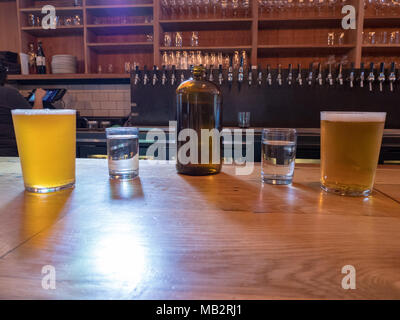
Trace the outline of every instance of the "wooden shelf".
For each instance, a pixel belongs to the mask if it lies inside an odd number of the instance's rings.
[[[152,4],[123,4],[119,5],[88,5],[85,7],[87,10],[100,9],[117,9],[136,8],[152,8],[155,6]]]
[[[101,24],[93,25],[95,24],[86,25],[87,29],[98,35],[106,35],[121,34],[144,33],[151,31],[153,28],[153,23],[136,23],[134,24]]]
[[[53,30],[24,26],[29,13],[40,13],[43,0],[26,1],[16,0],[16,7],[20,30],[19,51],[25,52],[29,42],[41,38],[46,53],[50,59],[52,55],[64,53],[78,56],[79,72],[87,71],[87,74],[65,75],[51,75],[9,76],[22,81],[34,81],[38,79],[62,80],[63,78],[75,81],[76,77],[80,79],[128,79],[127,74],[121,75],[108,74],[102,75],[89,73],[97,71],[97,66],[112,64],[115,72],[123,72],[124,61],[135,61],[149,67],[154,64],[160,65],[160,51],[188,51],[223,52],[230,53],[236,50],[245,50],[252,54],[250,60],[252,66],[261,63],[288,63],[324,61],[332,54],[339,59],[344,55],[357,64],[365,57],[385,56],[389,58],[398,56],[400,45],[362,45],[362,32],[372,28],[400,29],[400,15],[373,16],[373,11],[364,9],[363,0],[352,0],[351,4],[355,5],[358,13],[357,29],[345,31],[345,41],[351,44],[327,46],[324,39],[328,32],[341,30],[341,16],[337,10],[335,15],[324,14],[320,16],[313,14],[301,16],[293,12],[260,17],[258,10],[258,0],[252,0],[251,17],[201,18],[168,19],[161,16],[160,0],[149,3],[138,3],[132,0],[118,1],[126,4],[117,4],[112,0],[87,0],[79,7],[70,6],[69,2],[50,0],[49,4],[59,4],[64,6],[56,7],[58,16],[80,14],[84,24],[79,26],[60,26]],[[183,44],[190,44],[190,31],[199,31],[200,47],[163,47],[163,32],[178,32],[183,32]],[[145,17],[153,15],[153,23],[107,24],[93,24],[96,18],[126,16],[132,16],[136,19],[128,21],[145,21]],[[152,33],[154,42],[145,42],[147,33]],[[269,45],[264,43],[286,43]],[[314,31],[315,36],[308,36]],[[323,44],[312,44],[319,41]],[[235,45],[241,43],[246,45]]]
[[[83,34],[84,30],[84,26],[82,25],[78,25],[80,26],[59,26],[55,29],[44,29],[41,27],[21,27],[21,31],[27,32],[33,36],[44,37],[60,36],[65,35],[70,35]]]
[[[250,29],[252,24],[253,19],[249,18],[238,18],[216,19],[211,18],[207,19],[194,19],[190,20],[188,19],[164,20],[160,20],[159,22],[164,31],[171,31],[175,30],[190,31],[197,30],[195,31],[208,30],[227,30],[246,29]]]
[[[308,27],[312,26],[313,28],[318,27],[334,27],[341,28],[341,22],[342,16],[323,16],[299,17],[291,16],[281,17],[277,16],[277,17],[266,18],[262,18],[258,20],[258,24],[260,29],[271,27],[289,27],[293,28],[304,27]]]
[[[258,45],[258,49],[278,49],[276,50],[283,49],[293,49],[298,50],[302,49],[306,50],[321,49],[326,50],[333,49],[331,50],[342,49],[350,49],[355,47],[355,45],[349,44],[337,45],[329,46],[321,44],[291,44],[287,45]]]
[[[83,12],[83,7],[78,7],[73,6],[67,7],[58,7],[57,5],[56,10],[56,12],[68,13]],[[42,7],[37,7],[32,8],[20,8],[19,11],[23,13],[40,12],[41,12],[42,8]]]
[[[120,43],[87,43],[88,48],[90,48],[99,53],[127,52],[131,52],[132,50],[139,49],[153,49],[153,42],[122,42]]]
[[[14,81],[23,81],[44,80],[52,80],[75,79],[77,80],[82,79],[92,80],[101,79],[129,79],[131,74],[123,74],[49,74],[41,75],[43,74],[25,75],[9,75],[7,80]]]

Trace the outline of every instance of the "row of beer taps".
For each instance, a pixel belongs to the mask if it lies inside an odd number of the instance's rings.
[[[279,86],[287,85],[308,86],[349,86],[351,89],[357,86],[362,88],[368,87],[369,91],[373,91],[376,82],[379,86],[379,91],[383,92],[385,83],[389,84],[389,90],[393,93],[395,81],[400,81],[396,74],[396,64],[392,62],[389,70],[385,70],[385,63],[380,63],[379,71],[376,73],[375,65],[372,61],[369,66],[369,70],[365,69],[364,63],[361,63],[360,69],[356,69],[354,63],[351,63],[350,69],[345,71],[341,63],[334,72],[332,64],[328,64],[327,69],[324,70],[320,62],[315,70],[311,62],[307,73],[303,72],[301,64],[297,64],[297,71],[295,71],[292,64],[289,64],[287,70],[283,70],[281,64],[278,64],[277,69],[273,71],[270,65],[267,65],[266,69],[262,70],[260,66],[255,68],[249,65],[246,76],[242,62],[238,70],[234,70],[231,64],[226,73],[220,64],[217,70],[211,66],[205,70],[205,77],[210,81],[218,83],[220,85],[227,83],[230,88],[236,80],[241,87],[246,81],[249,87],[255,85],[262,86],[264,85],[271,86],[275,83]],[[152,71],[148,70],[146,65],[142,71],[137,65],[132,77],[134,85],[165,85],[169,84],[173,86],[179,84],[187,79],[187,70],[177,70],[174,65],[170,71],[164,65],[160,71],[155,65]]]

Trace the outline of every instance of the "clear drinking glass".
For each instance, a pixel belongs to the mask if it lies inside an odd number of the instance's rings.
[[[241,128],[246,128],[250,127],[250,112],[238,112],[238,126]]]
[[[111,179],[126,180],[134,179],[139,173],[139,132],[137,128],[131,127],[120,127],[116,128],[106,128],[109,175]]]
[[[326,191],[336,193],[341,195],[358,196],[368,196],[372,191],[379,155],[386,116],[386,112],[321,112],[321,188]]]
[[[261,173],[262,181],[269,184],[284,185],[291,184],[293,177],[295,165],[297,138],[296,130],[287,128],[269,128],[263,129],[262,136],[262,169]]]
[[[191,35],[191,45],[192,47],[196,47],[199,46],[199,33],[197,31],[193,31]]]
[[[183,43],[183,41],[182,32],[175,32],[174,35],[174,41],[175,39],[174,43],[176,47],[182,47]]]
[[[25,187],[28,192],[41,193],[47,193],[73,187],[75,183],[76,134],[76,111],[63,109],[61,110],[38,109],[36,110],[12,110],[12,116]]]
[[[170,32],[165,32],[164,35],[164,46],[167,47],[171,47],[172,41],[172,36]]]

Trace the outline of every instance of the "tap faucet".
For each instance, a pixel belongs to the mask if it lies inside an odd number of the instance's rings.
[[[218,77],[218,81],[219,85],[222,85],[223,81],[223,76],[222,65],[219,65]]]
[[[316,79],[319,85],[322,86],[323,82],[322,75],[322,66],[320,62],[318,65],[318,72],[317,77]]]
[[[342,86],[344,81],[343,78],[342,67],[342,63],[339,63],[338,69],[338,73],[336,79],[337,83],[341,86]]]
[[[308,85],[311,86],[313,81],[313,63],[310,63],[309,67],[309,71],[307,79]]]
[[[333,84],[332,68],[332,66],[329,62],[328,67],[328,74],[326,80],[326,81],[331,87]]]
[[[394,83],[396,80],[396,75],[395,62],[392,62],[391,65],[390,74],[388,78],[390,86],[390,91],[393,92],[394,90]]]
[[[232,86],[233,78],[233,64],[232,55],[230,58],[230,63],[229,65],[227,78],[229,86],[230,87]]]
[[[213,71],[213,65],[210,65],[209,74],[209,79],[207,79],[211,82],[215,81],[214,80]]]
[[[180,79],[180,83],[184,82],[185,81],[185,77],[184,70],[181,71]]]
[[[149,77],[147,69],[147,67],[145,64],[143,71],[144,73],[143,82],[144,86],[145,84],[146,86],[149,81]]]
[[[375,81],[374,68],[374,64],[372,61],[370,64],[370,72],[368,76],[367,80],[369,83],[369,91],[371,91],[372,93],[373,87],[373,82]]]
[[[248,70],[248,85],[251,86],[253,81],[253,76],[252,67],[250,63]]]
[[[353,61],[351,64],[351,68],[350,73],[348,79],[350,88],[353,88],[354,87],[355,71],[355,65]]]
[[[262,84],[262,79],[263,75],[262,70],[260,64],[258,67],[257,75],[258,74],[257,78],[257,82],[260,87]]]
[[[292,64],[289,64],[288,69],[288,74],[287,81],[288,85],[291,85],[293,81],[293,71]]]
[[[383,85],[386,79],[385,75],[385,71],[384,62],[381,62],[380,67],[380,71],[379,75],[377,79],[379,82],[379,89],[381,93],[383,90]]]
[[[136,66],[135,70],[134,85],[138,85],[140,82],[140,75],[139,66]]]
[[[360,83],[360,87],[362,88],[364,87],[365,75],[365,71],[364,64],[365,63],[361,62],[360,67],[360,75],[359,79]]]
[[[176,66],[174,65],[172,65],[172,70],[171,77],[170,81],[171,79],[171,85],[174,86],[176,82]]]
[[[241,84],[243,82],[244,78],[244,74],[243,61],[243,57],[241,57],[240,60],[240,65],[238,71],[238,83]]]
[[[270,65],[267,65],[267,75],[266,80],[268,85],[271,86],[272,84],[272,78],[271,69]]]
[[[158,80],[158,75],[157,77],[158,73],[157,67],[155,64],[153,67],[153,75],[152,82],[153,86],[155,86]]]
[[[303,83],[302,75],[301,64],[298,64],[298,68],[296,81],[301,87]]]
[[[278,72],[276,81],[277,81],[279,86],[283,85],[282,84],[282,77],[281,64],[278,64]]]
[[[167,81],[166,68],[166,66],[164,65],[162,66],[163,70],[161,78],[161,81],[162,85],[165,85]]]

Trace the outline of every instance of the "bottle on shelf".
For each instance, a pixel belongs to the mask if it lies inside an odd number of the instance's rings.
[[[38,75],[39,74],[46,74],[46,59],[42,45],[42,42],[40,41],[39,40],[38,44],[36,60],[36,66]]]
[[[34,42],[30,42],[28,48],[28,58],[29,74],[35,74],[37,73],[36,66],[36,55]]]
[[[221,93],[216,84],[205,79],[204,66],[196,66],[193,70],[193,75],[191,79],[181,84],[176,90],[177,102],[177,161],[176,168],[178,173],[192,175],[207,175],[219,173],[221,169],[222,161],[222,155],[220,133],[222,129],[222,104]],[[180,141],[179,135],[184,129],[189,129],[190,135],[189,141]],[[202,140],[202,129],[209,130],[210,136]],[[218,133],[217,136],[212,133]],[[185,132],[184,136],[188,137]]]

